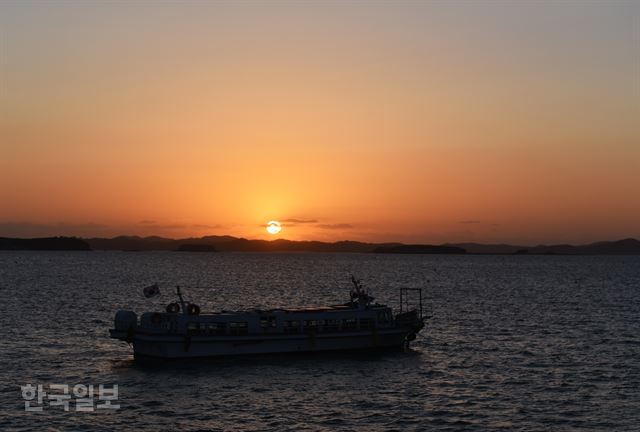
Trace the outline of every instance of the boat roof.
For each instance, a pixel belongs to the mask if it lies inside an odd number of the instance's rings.
[[[291,308],[290,307],[286,308],[260,309],[254,309],[235,311],[224,310],[213,314],[256,314],[265,315],[277,313],[322,313],[354,310],[353,311],[362,310],[347,303],[342,305],[320,306],[315,306]],[[368,309],[385,308],[388,306],[378,304],[370,305]]]
[[[347,305],[334,305],[332,306],[314,306],[308,307],[288,308],[277,309],[273,311],[297,312],[326,312],[338,310],[346,310],[355,309],[354,307]]]

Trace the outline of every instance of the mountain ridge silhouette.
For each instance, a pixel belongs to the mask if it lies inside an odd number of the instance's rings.
[[[632,238],[610,241],[602,241],[580,245],[558,244],[529,246],[504,244],[462,243],[446,243],[438,245],[422,244],[405,244],[397,242],[374,243],[345,240],[334,242],[327,242],[308,240],[299,241],[284,239],[267,240],[251,239],[226,235],[219,236],[215,235],[177,239],[154,236],[132,236],[123,235],[110,238],[50,237],[29,239],[0,237],[0,250],[97,250],[148,251],[205,250],[225,252],[348,252],[367,253],[371,252],[382,253],[455,253],[482,254],[587,255],[640,255],[640,240]]]

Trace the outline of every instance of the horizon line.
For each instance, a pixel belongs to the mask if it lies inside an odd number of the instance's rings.
[[[330,244],[349,242],[375,245],[388,244],[411,245],[458,245],[471,244],[487,246],[509,246],[528,247],[553,246],[586,246],[601,243],[611,243],[632,240],[640,242],[640,239],[631,236],[610,240],[601,240],[585,243],[557,243],[551,242],[547,243],[529,244],[507,243],[503,242],[497,243],[488,243],[476,241],[445,242],[439,243],[406,243],[398,241],[388,241],[380,242],[353,240],[346,239],[333,241],[311,240],[307,239],[301,240],[293,240],[285,238],[265,239],[241,237],[226,234],[218,235],[205,235],[198,237],[184,237],[180,238],[168,237],[157,235],[149,235],[147,236],[122,234],[111,237],[97,237],[99,236],[88,237],[72,235],[60,235],[29,237],[13,237],[0,235],[0,238],[13,239],[26,239],[63,238],[76,238],[84,240],[98,239],[105,240],[113,240],[119,238],[136,238],[143,239],[156,238],[173,241],[180,241],[192,239],[196,239],[200,240],[209,237],[229,237],[236,240],[271,242],[280,241],[285,241],[297,243],[306,242],[312,242]]]

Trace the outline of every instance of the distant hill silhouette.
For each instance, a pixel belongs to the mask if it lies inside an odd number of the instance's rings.
[[[111,239],[97,238],[86,239],[94,250],[109,250],[142,251],[160,250],[173,251],[178,249],[182,245],[198,245],[213,246],[217,251],[224,252],[370,252],[380,245],[353,241],[342,241],[331,243],[316,241],[295,241],[283,239],[271,240],[252,240],[228,236],[210,236],[199,238],[173,239],[158,237],[119,236]],[[398,245],[398,243],[390,243],[385,245]]]
[[[460,247],[448,246],[422,245],[411,244],[413,245],[384,246],[378,247],[372,252],[377,253],[400,254],[465,254],[466,250]]]
[[[253,240],[229,236],[209,236],[197,238],[172,239],[155,236],[146,237],[132,236],[120,236],[112,238],[95,238],[83,239],[71,237],[56,237],[37,239],[0,238],[0,249],[9,250],[91,250],[152,251],[200,250],[226,252],[303,252],[410,253],[463,253],[461,250],[471,254],[528,254],[613,255],[640,255],[640,241],[632,238],[615,241],[605,241],[582,245],[569,245],[565,244],[528,246],[520,245],[468,243],[449,243],[441,245],[407,245],[399,243],[371,243],[352,241],[324,242],[316,241],[295,241],[283,239],[271,240]]]
[[[0,238],[0,250],[76,250],[87,251],[91,249],[88,243],[80,238],[70,237],[51,237],[47,238],[35,238],[29,239],[7,238]]]
[[[215,245],[226,242],[237,240],[237,237],[225,236],[209,236],[198,238],[172,239],[155,236],[146,237],[132,236],[120,236],[109,239],[105,238],[92,238],[86,239],[92,249],[99,250],[147,251],[172,251],[178,249],[182,244],[197,245]]]
[[[510,254],[515,253],[522,250],[527,250],[530,248],[527,246],[518,245],[498,244],[491,244],[469,243],[447,243],[444,245],[449,246],[460,247],[464,249],[469,253],[478,254]]]
[[[465,248],[468,253],[483,254],[536,254],[540,255],[544,254],[575,255],[640,255],[640,240],[631,238],[615,241],[605,241],[582,245],[570,245],[566,244],[550,245],[539,245],[530,247],[519,245],[495,244],[463,243],[446,244],[449,246],[455,246]]]

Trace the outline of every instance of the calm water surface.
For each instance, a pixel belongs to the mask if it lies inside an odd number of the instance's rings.
[[[0,430],[105,430],[124,429],[153,430],[419,430],[640,430],[640,257],[496,256],[387,256],[364,254],[221,254],[87,252],[0,252],[0,367]],[[347,300],[350,273],[364,280],[378,301],[396,306],[398,286],[424,287],[431,318],[409,352],[384,355],[324,355],[243,359],[144,366],[134,363],[127,344],[107,338],[115,311],[124,308],[142,311],[160,309],[173,300],[172,287],[180,283],[188,296],[206,310],[339,303]],[[45,405],[42,413],[26,413],[19,386],[27,384],[119,384],[119,411],[79,413]],[[158,281],[163,295],[149,300],[142,298],[142,286]]]

